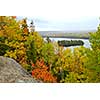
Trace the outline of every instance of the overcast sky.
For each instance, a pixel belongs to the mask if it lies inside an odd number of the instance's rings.
[[[28,21],[29,23],[31,19],[33,19],[36,27],[36,30],[59,30],[63,31],[62,30],[66,31],[71,30],[92,30],[96,29],[100,21],[99,20],[100,4],[100,0],[30,0],[32,1],[28,2],[28,6],[27,8],[29,12],[28,11],[28,16],[27,13],[23,13],[24,16],[28,17]]]

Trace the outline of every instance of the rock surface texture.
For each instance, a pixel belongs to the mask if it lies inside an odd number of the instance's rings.
[[[14,60],[10,58],[0,56],[0,83],[39,83],[39,81],[33,79],[31,75],[19,64]]]

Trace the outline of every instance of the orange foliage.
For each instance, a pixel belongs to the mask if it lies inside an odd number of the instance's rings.
[[[33,69],[34,68],[32,72],[32,76],[37,79],[42,80],[42,81],[47,83],[48,81],[48,83],[50,82],[53,83],[58,81],[56,81],[56,77],[55,77],[48,71],[48,67],[45,65],[43,60],[39,60],[41,61],[37,60],[36,64],[32,64]]]
[[[23,31],[24,33],[28,33],[29,29],[28,31],[28,28],[24,28]]]

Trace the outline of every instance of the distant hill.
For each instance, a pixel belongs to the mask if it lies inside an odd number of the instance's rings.
[[[47,37],[59,37],[68,38],[66,37],[70,38],[68,37],[75,38],[89,38],[89,32],[95,32],[97,30],[85,30],[83,31],[37,31],[39,32],[41,36],[45,37],[49,36]]]
[[[84,30],[82,31],[38,31],[41,35],[48,34],[62,34],[65,33],[63,34],[67,33],[69,34],[70,33],[84,33],[95,32],[97,30]]]

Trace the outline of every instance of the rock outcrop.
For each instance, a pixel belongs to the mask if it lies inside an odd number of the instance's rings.
[[[38,83],[39,81],[33,79],[31,75],[19,64],[14,60],[13,59],[1,56],[0,57],[0,83]]]

